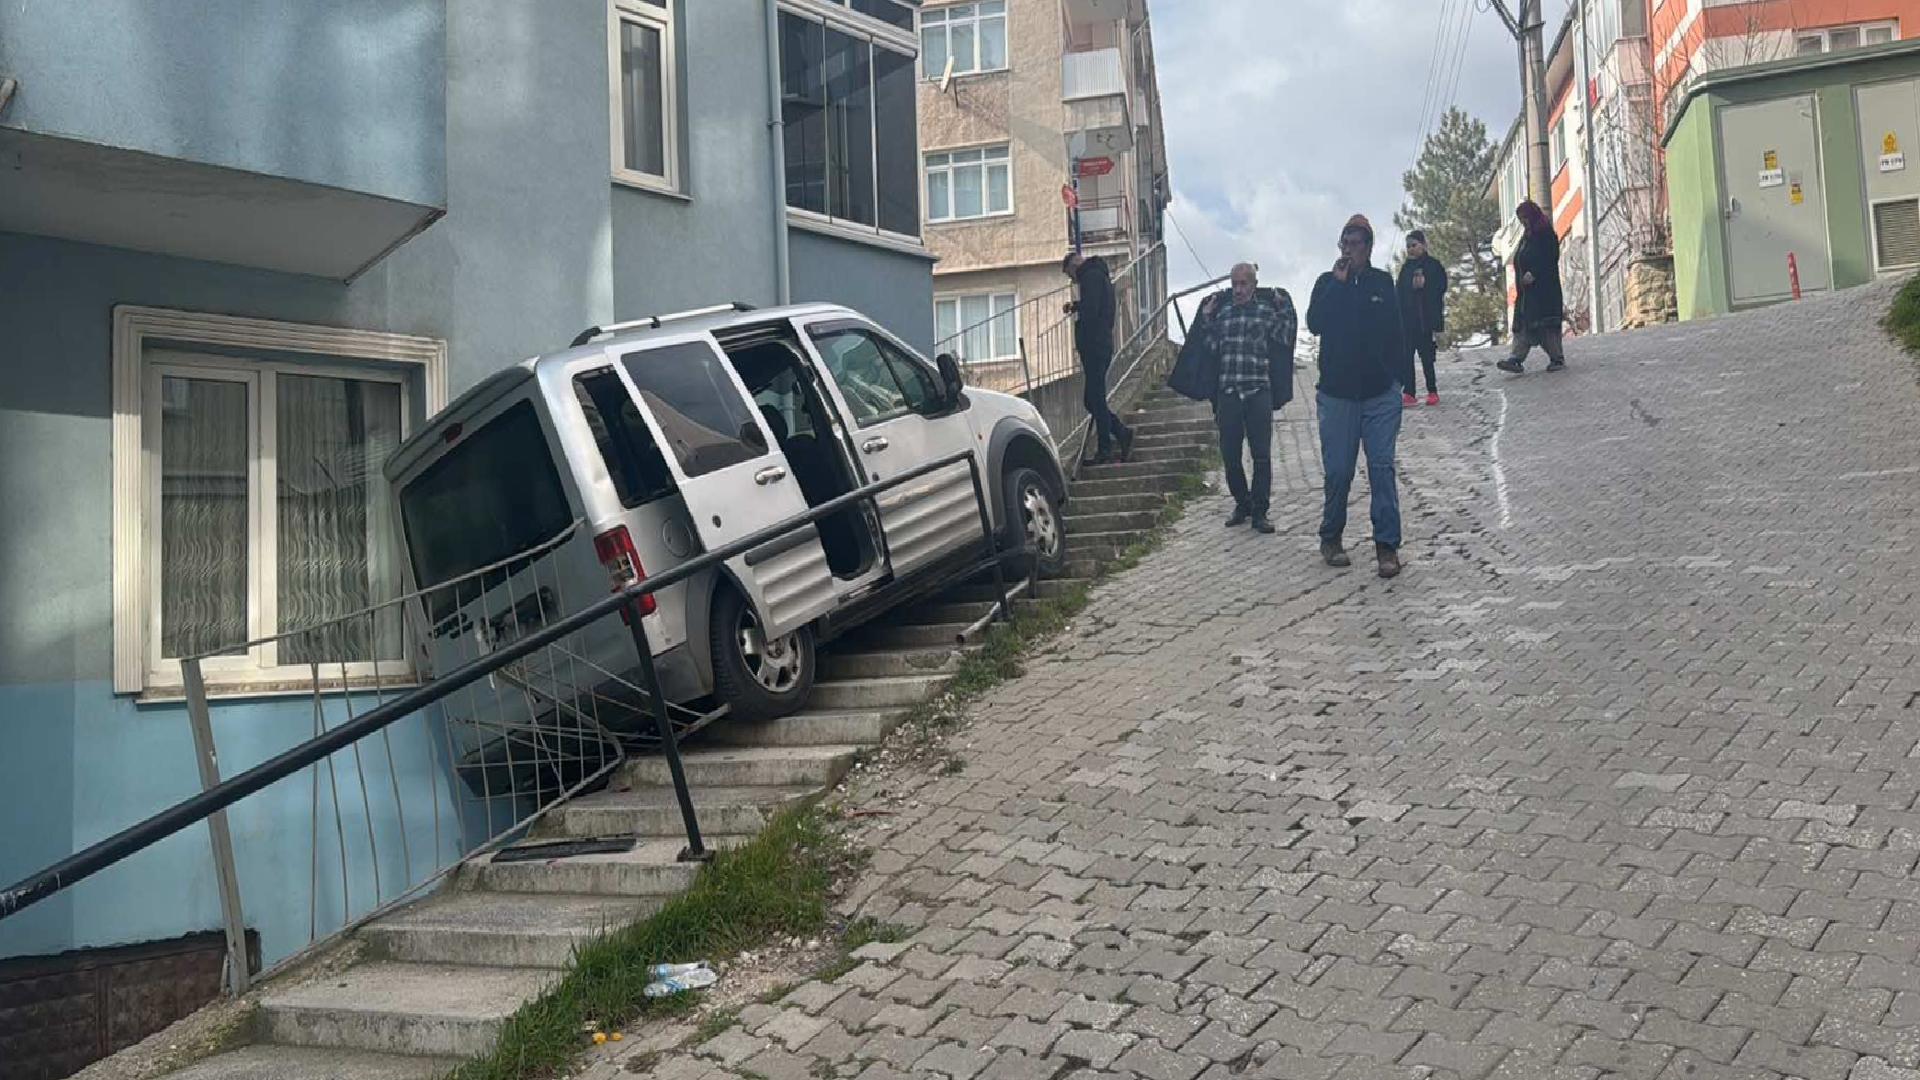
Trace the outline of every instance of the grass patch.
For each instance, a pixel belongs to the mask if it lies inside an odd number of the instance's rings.
[[[643,993],[649,967],[657,963],[724,959],[777,937],[816,935],[829,926],[829,891],[847,863],[845,846],[823,809],[811,804],[783,813],[746,846],[720,852],[702,870],[690,890],[647,919],[582,948],[558,985],[517,1012],[506,1024],[493,1054],[455,1069],[453,1080],[509,1080],[557,1072],[587,1045],[589,1025],[613,1031],[638,1018],[682,1015],[698,1003],[695,994],[648,1000]],[[705,1024],[729,1024],[731,1016],[715,1013]]]
[[[1882,321],[1882,327],[1911,353],[1920,355],[1920,276],[1907,282],[1899,291],[1889,311]]]
[[[866,945],[876,943],[896,943],[905,939],[911,933],[907,928],[881,922],[868,916],[849,923],[841,936],[841,950],[836,958],[813,976],[816,981],[832,982],[851,971],[861,963],[852,955]]]

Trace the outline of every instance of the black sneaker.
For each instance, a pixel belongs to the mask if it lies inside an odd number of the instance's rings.
[[[1118,453],[1118,460],[1123,463],[1130,462],[1135,443],[1135,433],[1130,429],[1125,429],[1120,435],[1118,439],[1119,448]]]
[[[1323,559],[1328,566],[1339,568],[1350,567],[1351,559],[1338,542],[1323,540],[1320,546],[1320,552]]]
[[[1237,506],[1225,523],[1225,527],[1234,528],[1245,524],[1252,518],[1250,513],[1245,507]]]
[[[1565,359],[1552,359],[1545,370],[1550,373],[1564,371],[1567,366]]]
[[[1252,516],[1252,528],[1255,532],[1263,534],[1274,534],[1275,528],[1266,514],[1262,513]]]
[[[1495,366],[1500,370],[1516,374],[1520,374],[1524,372],[1524,366],[1522,361],[1512,358],[1508,358],[1497,361]]]

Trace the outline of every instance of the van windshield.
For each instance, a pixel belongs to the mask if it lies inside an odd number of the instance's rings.
[[[428,589],[502,560],[556,537],[574,520],[533,404],[523,400],[502,412],[438,459],[402,488],[400,502],[409,555],[418,588]],[[459,607],[456,596],[434,597],[428,607],[435,622]]]

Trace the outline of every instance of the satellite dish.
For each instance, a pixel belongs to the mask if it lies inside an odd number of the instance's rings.
[[[946,60],[939,83],[939,90],[943,93],[948,91],[955,70],[955,57],[950,54]]]

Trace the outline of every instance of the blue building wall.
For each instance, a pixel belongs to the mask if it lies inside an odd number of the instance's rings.
[[[167,0],[72,0],[60,3],[12,3],[0,20],[0,71],[18,79],[21,88],[3,120],[7,127],[391,197],[424,205],[443,205],[447,173],[444,135],[447,41],[445,0]]]
[[[179,705],[141,704],[112,692],[111,311],[123,303],[431,336],[448,341],[451,393],[505,364],[564,345],[581,327],[621,316],[742,299],[763,304],[775,299],[763,26],[758,3],[687,3],[682,11],[689,199],[636,191],[611,182],[606,9],[601,0],[305,3],[202,0],[171,6],[164,28],[135,0],[0,8],[0,70],[22,75],[22,93],[0,123],[440,203],[448,214],[350,284],[0,232],[0,605],[0,887],[198,790],[189,730]],[[220,923],[205,828],[196,827],[0,925],[0,957],[165,938]],[[248,921],[262,932],[269,963],[306,943],[311,789],[296,779],[242,803],[232,814]],[[917,345],[932,343],[930,260],[791,229],[793,295],[859,306]],[[218,703],[214,717],[223,770],[230,774],[312,734],[311,702],[277,699]],[[402,791],[446,790],[446,763],[428,753],[426,736],[403,738],[394,730]],[[181,8],[243,22],[260,43],[190,42]],[[348,816],[346,846],[356,911],[372,880],[361,819]],[[118,71],[113,56],[152,60],[170,43],[213,71]],[[384,829],[392,782],[379,753],[369,753],[366,784]],[[409,802],[407,832],[416,851],[432,847],[427,814],[453,805],[429,796],[421,813]],[[323,821],[323,903],[338,907],[339,854]],[[308,151],[295,136],[331,118],[352,144]],[[344,753],[334,775],[349,813],[358,805],[359,776]],[[381,841],[382,873],[398,878],[399,844]],[[250,60],[205,55],[217,46]],[[310,55],[286,43],[311,38]]]

